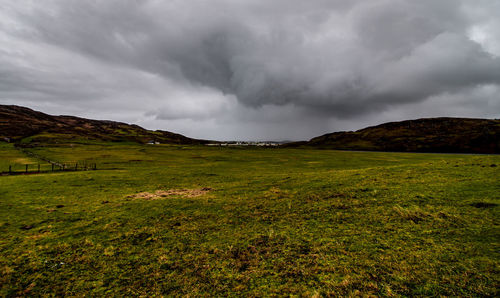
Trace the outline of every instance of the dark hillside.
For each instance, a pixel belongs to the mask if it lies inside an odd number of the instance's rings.
[[[153,131],[147,130],[139,126],[118,122],[111,121],[93,120],[70,116],[52,116],[23,107],[17,106],[0,105],[0,139],[9,139],[12,141],[21,141],[22,139],[30,137],[32,142],[56,142],[60,139],[77,139],[107,141],[129,141],[141,143],[146,143],[150,141],[156,141],[161,143],[182,144],[198,144],[205,143],[206,141],[189,138],[182,135],[166,131]]]
[[[500,153],[500,120],[457,118],[427,118],[423,119],[387,123],[363,129],[353,132],[338,132],[328,134],[311,139],[306,145],[322,148],[345,150],[380,151],[462,153]]]

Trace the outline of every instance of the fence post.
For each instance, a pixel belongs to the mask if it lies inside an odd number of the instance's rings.
[[[25,167],[25,169],[26,167],[25,172],[28,173],[28,164],[26,164]]]
[[[38,173],[40,173],[40,164],[38,164]]]
[[[13,173],[12,172],[12,168],[10,164],[9,166],[9,174]]]
[[[75,163],[75,171],[79,170],[78,169],[78,163]]]

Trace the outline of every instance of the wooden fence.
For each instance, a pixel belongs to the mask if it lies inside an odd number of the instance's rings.
[[[82,162],[74,161],[66,161],[64,162],[51,160],[45,157],[32,152],[20,146],[15,146],[15,148],[19,150],[26,155],[30,156],[36,159],[47,162],[45,163],[17,164],[12,164],[8,166],[8,169],[0,169],[0,174],[5,175],[12,175],[33,174],[54,172],[67,171],[80,171],[97,170],[97,163],[90,163],[86,161]]]
[[[82,171],[97,170],[97,165],[94,163],[89,163],[67,162],[62,163],[56,162],[41,164],[40,163],[24,164],[13,164],[4,169],[0,169],[0,174],[5,175],[12,175],[33,174],[54,172],[69,171]]]

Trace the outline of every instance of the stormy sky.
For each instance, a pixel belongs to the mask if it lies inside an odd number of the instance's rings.
[[[352,130],[389,121],[441,116],[500,118],[500,0],[174,0],[0,0],[0,104],[22,105],[51,114],[68,114],[97,119],[108,119],[138,124],[147,128],[173,131],[192,137],[225,140],[299,140],[338,130]]]

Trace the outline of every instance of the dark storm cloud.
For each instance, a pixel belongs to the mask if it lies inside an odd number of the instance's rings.
[[[408,113],[394,112],[392,118],[388,113],[410,107],[414,109],[434,101],[437,108],[443,102],[453,106],[450,110],[465,111],[463,116],[498,116],[497,105],[484,96],[486,88],[490,95],[497,98],[500,81],[500,28],[496,13],[500,8],[498,1],[420,0],[378,0],[364,1],[342,0],[279,0],[271,1],[257,0],[109,1],[54,0],[50,1],[1,1],[4,10],[0,24],[0,100],[9,101],[58,103],[104,110],[117,105],[141,112],[144,117],[174,121],[211,121],[213,128],[234,125],[244,130],[254,123],[274,125],[278,118],[286,128],[291,121],[311,126],[310,132],[317,132],[318,122],[347,121],[365,123],[374,114],[385,114],[388,121]],[[470,101],[483,108],[469,113],[464,109]],[[430,105],[428,115],[435,115]],[[465,103],[463,94],[471,97]]]

